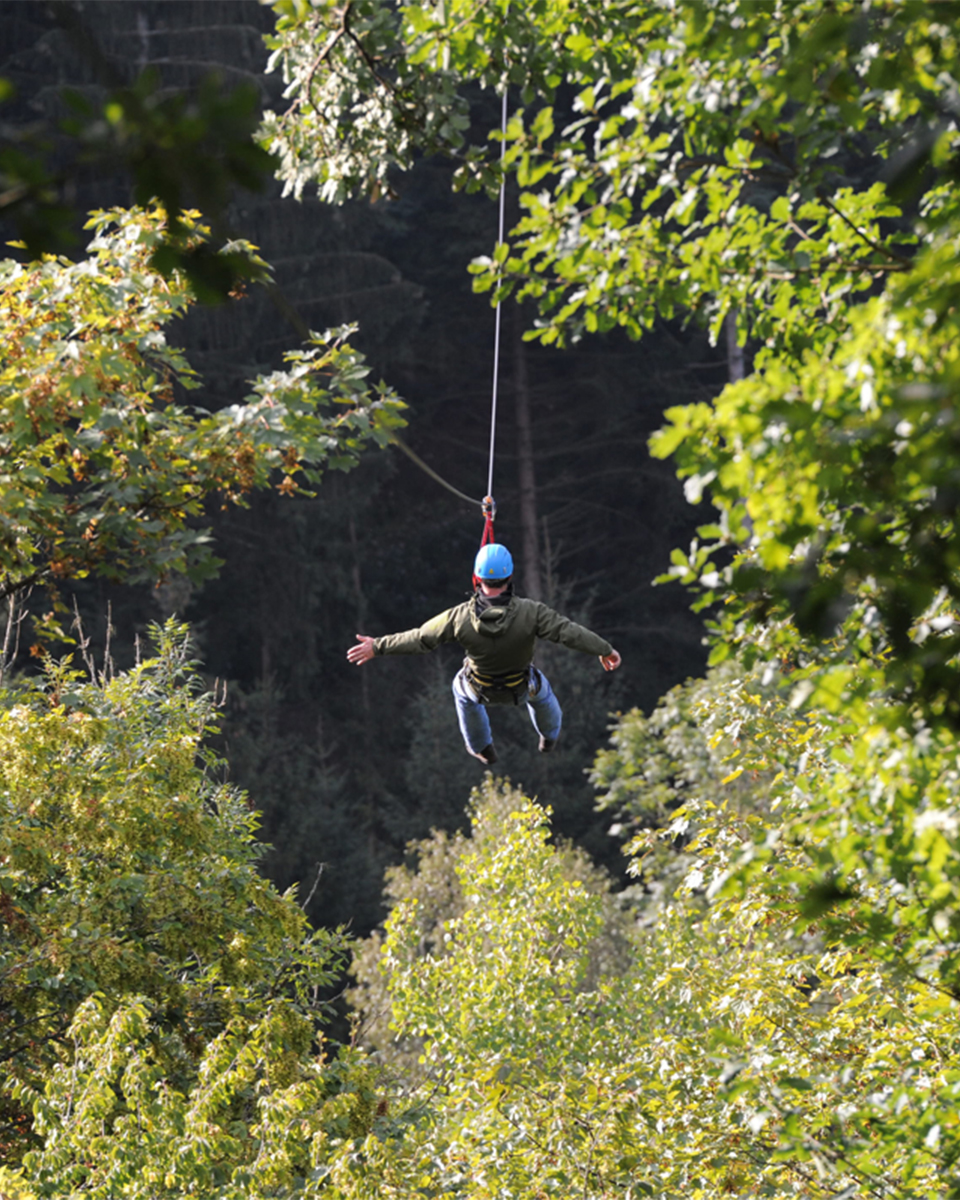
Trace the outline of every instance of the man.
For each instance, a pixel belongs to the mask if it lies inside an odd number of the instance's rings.
[[[358,667],[378,655],[427,653],[446,642],[457,641],[468,654],[452,685],[460,728],[468,753],[490,765],[497,761],[486,706],[492,704],[518,704],[524,699],[539,738],[539,751],[548,753],[555,744],[561,728],[562,710],[545,675],[531,664],[538,637],[585,653],[598,655],[605,671],[615,670],[622,662],[619,653],[600,636],[560,615],[541,602],[513,596],[513,559],[506,547],[496,542],[482,547],[475,560],[473,598],[432,618],[418,629],[376,638],[357,634],[358,644],[347,650],[347,658]]]

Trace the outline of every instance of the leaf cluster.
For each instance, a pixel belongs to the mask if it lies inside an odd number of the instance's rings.
[[[48,584],[95,575],[117,580],[155,580],[175,571],[199,581],[217,568],[205,522],[207,503],[244,504],[251,491],[273,485],[288,496],[319,480],[324,467],[343,470],[353,465],[365,443],[384,445],[398,423],[400,404],[390,393],[370,394],[363,359],[345,343],[348,329],[313,335],[309,348],[288,353],[286,368],[258,377],[248,398],[212,413],[180,401],[199,382],[182,353],[167,341],[166,327],[196,300],[185,275],[164,276],[151,263],[167,229],[160,209],[94,214],[89,257],[77,263],[51,258],[26,266],[9,260],[0,269],[0,355],[0,441],[4,463],[0,478],[0,573],[7,596],[39,580]],[[189,232],[183,244],[206,245],[207,232],[192,213],[180,219]],[[247,243],[234,243],[229,253],[242,255],[264,275],[268,269]]]

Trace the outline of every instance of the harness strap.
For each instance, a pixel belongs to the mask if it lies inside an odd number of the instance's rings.
[[[522,671],[513,673],[491,676],[483,675],[469,668],[468,673],[471,683],[476,684],[483,688],[504,688],[513,689],[522,685],[526,686],[529,681],[530,667]]]
[[[476,671],[469,659],[465,659],[463,671],[467,681],[476,694],[480,703],[487,704],[512,703],[517,706],[525,699],[531,690],[539,691],[539,678],[536,668],[532,665],[518,671],[495,675],[486,675]]]
[[[486,495],[482,502],[482,510],[484,518],[484,527],[480,545],[481,549],[487,544],[491,544],[495,542],[494,524],[496,513],[496,503],[491,495]]]

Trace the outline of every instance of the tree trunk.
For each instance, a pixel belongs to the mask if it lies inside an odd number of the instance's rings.
[[[542,575],[538,531],[537,503],[532,434],[530,392],[524,343],[522,339],[523,323],[520,308],[515,308],[513,313],[514,351],[514,388],[516,411],[520,519],[521,523],[521,552],[520,589],[524,595],[537,600],[542,599]]]
[[[724,322],[727,343],[728,361],[728,375],[730,383],[742,380],[745,374],[744,348],[738,344],[737,335],[737,309],[731,309],[726,316]]]

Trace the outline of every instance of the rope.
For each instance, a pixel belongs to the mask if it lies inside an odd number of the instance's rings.
[[[493,491],[501,329],[501,302],[498,298],[495,307],[495,325],[487,493],[482,502],[470,497],[446,481],[421,458],[412,449],[396,432],[392,434],[391,441],[431,478],[454,495],[472,505],[480,504],[485,518],[481,546],[495,541],[494,526],[496,508]],[[501,135],[500,162],[502,175],[499,196],[498,231],[498,245],[504,243],[505,221],[505,177],[503,170],[506,148],[509,86],[505,84],[502,98],[501,113]],[[305,323],[284,294],[275,284],[267,284],[266,289],[270,298],[278,309],[290,322],[305,341],[309,338],[309,331]]]
[[[411,448],[397,433],[393,433],[390,440],[400,449],[422,470],[442,486],[459,498],[473,505],[483,506],[483,502],[475,499],[460,491],[445,480],[422,459]]]
[[[498,297],[495,308],[495,325],[492,390],[487,499],[493,499],[493,486],[498,390],[501,322],[501,302]],[[506,141],[508,102],[508,85],[504,85],[502,100],[501,125],[502,138],[500,151],[501,181],[499,199],[498,246],[504,243],[505,207],[505,176],[503,169],[506,147]]]

